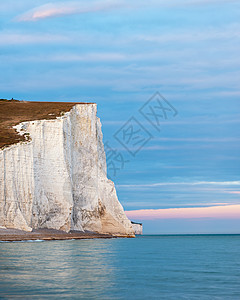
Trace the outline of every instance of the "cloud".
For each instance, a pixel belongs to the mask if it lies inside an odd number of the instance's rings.
[[[100,11],[106,11],[114,9],[120,7],[122,2],[109,0],[110,1],[95,1],[90,3],[81,1],[82,2],[72,2],[54,3],[50,3],[40,6],[28,11],[21,15],[16,18],[17,21],[36,21],[52,17],[57,17],[67,15],[77,14],[81,14]]]
[[[240,191],[230,191],[227,193],[232,194],[240,194]]]
[[[221,182],[209,181],[196,181],[194,182],[164,182],[156,183],[144,184],[126,185],[118,185],[118,188],[135,188],[133,189],[140,188],[149,188],[161,186],[191,186],[206,185],[225,186],[233,186],[240,185],[240,181],[225,181]]]
[[[240,138],[235,137],[217,138],[214,137],[210,138],[203,137],[199,138],[194,137],[188,138],[173,138],[161,137],[163,138],[158,138],[154,140],[157,141],[155,140],[162,141],[179,142],[207,142],[205,143],[213,142],[225,142],[223,143],[230,142],[239,142],[240,140]]]
[[[231,202],[206,202],[188,203],[183,203],[178,205],[177,203],[173,204],[171,203],[170,205],[168,201],[165,202],[161,201],[161,209],[171,209],[176,208],[197,207],[221,206],[230,205],[236,205],[236,203]],[[149,210],[150,208],[148,207],[157,207],[155,206],[159,204],[155,202],[149,202],[131,201],[133,202],[125,201],[121,201],[122,204],[126,207],[132,207],[136,208],[138,207],[144,209],[147,207]]]
[[[122,61],[126,59],[126,55],[121,53],[113,52],[98,52],[100,53],[94,52],[96,53],[85,53],[81,55],[76,54],[72,54],[68,55],[69,54],[60,55],[56,55],[52,57],[52,61],[67,62],[78,62],[85,61],[83,62],[90,61],[98,62],[107,61]]]
[[[144,209],[140,210],[126,211],[128,218],[133,219],[143,220],[164,219],[184,219],[203,218],[226,219],[236,219],[240,218],[240,205],[228,205],[224,206],[217,206],[205,207],[183,208],[159,209]]]
[[[193,42],[198,41],[200,42],[209,40],[215,42],[215,40],[225,41],[227,39],[231,39],[236,38],[237,40],[240,36],[239,31],[239,24],[231,24],[227,26],[222,28],[209,28],[203,31],[195,30],[191,29],[187,31],[176,31],[173,33],[160,33],[153,35],[149,34],[145,34],[137,36],[135,36],[136,41],[142,41],[156,43],[163,43],[176,42],[184,44],[188,42],[192,43]]]
[[[0,33],[0,45],[4,46],[9,45],[13,45],[34,44],[47,44],[58,43],[67,42],[68,38],[65,36],[49,34],[28,34],[10,33],[6,32],[8,33]]]
[[[183,2],[185,6],[186,5],[192,5],[190,6],[197,5],[203,5],[220,4],[227,4],[237,2],[237,0],[187,0]]]
[[[91,1],[65,2],[60,3],[58,2],[45,4],[28,11],[21,15],[16,18],[17,21],[36,21],[52,17],[58,17],[66,15],[80,14],[113,10],[120,8],[125,8],[135,10],[140,8],[144,9],[161,7],[186,6],[193,5],[204,5],[225,3],[232,2],[238,2],[235,0],[230,1],[222,0],[184,0],[180,4],[178,0],[172,1],[168,3],[164,0],[151,0],[146,3],[142,3],[138,1],[134,1],[130,2],[123,0],[105,0],[101,1],[97,1],[89,2]]]

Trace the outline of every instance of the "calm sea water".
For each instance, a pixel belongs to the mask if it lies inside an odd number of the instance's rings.
[[[190,235],[186,236],[143,236],[135,239],[87,240],[0,243],[0,299],[19,298],[30,299],[34,297],[39,299],[44,298],[99,299],[240,299],[240,235]]]

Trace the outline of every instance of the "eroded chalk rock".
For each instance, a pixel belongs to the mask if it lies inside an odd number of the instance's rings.
[[[97,109],[96,104],[76,104],[72,109],[61,117],[53,120],[40,120],[21,123],[15,127],[21,134],[25,133],[28,138],[28,142],[15,144],[0,151],[0,226],[30,231],[39,228],[48,228],[68,231],[73,230],[90,231],[120,235],[133,235],[133,229],[131,223],[126,216],[122,207],[118,200],[113,182],[106,177],[106,160],[102,138],[101,124],[96,115]]]

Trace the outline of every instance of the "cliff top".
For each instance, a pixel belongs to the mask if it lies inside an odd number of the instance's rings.
[[[48,102],[26,101],[10,100],[4,99],[0,99],[0,148],[16,143],[20,141],[25,141],[24,136],[18,135],[16,131],[11,127],[21,122],[45,119],[54,119],[59,116],[63,113],[70,111],[73,106],[77,104],[92,104],[94,103],[72,102]]]

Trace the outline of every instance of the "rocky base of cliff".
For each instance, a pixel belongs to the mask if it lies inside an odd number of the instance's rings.
[[[60,230],[42,229],[34,230],[31,232],[27,232],[22,230],[14,229],[6,229],[0,228],[0,241],[18,241],[41,240],[69,240],[82,239],[105,238],[109,238],[126,237],[130,238],[135,236],[133,235],[116,235],[104,234],[100,234],[93,232],[89,232],[71,231],[68,233],[65,232]]]

